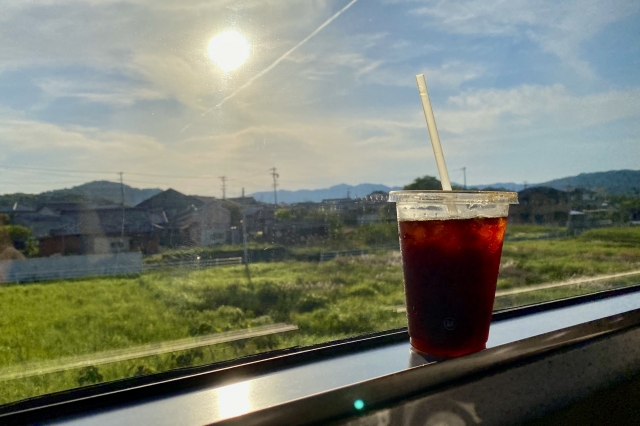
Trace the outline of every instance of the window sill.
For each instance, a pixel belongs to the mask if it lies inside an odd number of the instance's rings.
[[[145,396],[145,390],[152,390],[153,384],[137,388],[134,397],[109,401],[109,391],[86,399],[78,399],[50,406],[37,406],[38,401],[34,400],[33,408],[0,415],[0,422],[17,423],[48,420],[48,424],[66,425],[148,424],[161,425],[197,425],[208,424],[318,394],[329,395],[329,391],[376,379],[384,380],[389,375],[436,372],[431,366],[408,371],[412,367],[426,364],[425,360],[412,354],[404,331],[396,331],[379,337],[346,343],[340,355],[321,355],[321,352],[331,352],[332,348],[317,349],[280,357],[293,359],[288,366],[286,361],[275,371],[252,373],[243,372],[247,365],[227,368],[221,376],[219,371],[203,372],[197,385],[180,390],[178,385],[174,391],[157,393],[155,397]],[[584,324],[640,309],[640,288],[629,288],[548,303],[497,313],[491,327],[488,351],[435,365],[439,368],[456,363],[473,369],[474,361],[481,359],[485,362],[499,361],[503,355],[524,339]],[[105,400],[102,404],[85,412],[80,411],[73,417],[61,417],[88,401],[95,398]],[[547,347],[567,343],[567,332],[550,334],[546,340],[554,340]],[[239,424],[250,424],[251,414],[246,419],[230,420]],[[125,395],[134,389],[123,389],[112,393]],[[607,330],[613,332],[616,325],[610,321]],[[623,325],[628,328],[630,320],[635,324],[638,314]],[[592,328],[586,332],[585,338],[594,336]],[[189,377],[172,380],[176,385]],[[307,357],[303,363],[294,360]],[[173,388],[170,382],[165,388]],[[256,363],[274,362],[267,360]]]

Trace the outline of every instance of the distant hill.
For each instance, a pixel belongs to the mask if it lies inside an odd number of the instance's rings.
[[[8,207],[17,202],[25,206],[34,207],[40,204],[46,203],[63,202],[86,203],[90,202],[101,205],[114,203],[118,205],[121,201],[121,188],[119,183],[104,181],[94,181],[70,188],[44,192],[40,194],[6,194],[0,196],[0,207]],[[133,206],[163,191],[159,189],[137,189],[124,184],[124,195],[125,205],[129,206]]]
[[[536,186],[548,186],[556,189],[563,190],[580,187],[595,190],[600,190],[610,194],[634,196],[640,196],[640,170],[620,170],[613,171],[590,173],[582,173],[576,176],[567,177],[553,180],[535,185]]]
[[[520,184],[512,182],[501,182],[497,183],[489,184],[485,185],[481,185],[469,186],[469,189],[474,189],[497,188],[502,188],[507,190],[516,192],[520,191],[524,189],[524,184]]]
[[[375,191],[388,191],[401,189],[401,187],[390,187],[380,184],[366,184],[352,185],[342,184],[323,189],[290,191],[286,190],[278,190],[277,193],[278,202],[290,204],[300,202],[312,201],[313,202],[320,202],[324,199],[339,198],[345,198],[349,196],[353,198],[363,197]],[[257,200],[268,203],[274,203],[274,196],[272,191],[266,191],[262,192],[257,192],[251,195]]]
[[[52,191],[44,194],[79,194],[85,197],[91,201],[96,201],[105,200],[114,203],[121,203],[121,187],[120,183],[105,181],[93,181],[68,189]],[[163,191],[157,188],[149,189],[142,189],[134,188],[125,184],[124,186],[124,201],[126,206],[134,206],[151,197]]]

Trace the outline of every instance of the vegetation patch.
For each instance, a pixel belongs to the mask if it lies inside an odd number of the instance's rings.
[[[368,255],[335,258],[326,262],[292,260],[251,264],[248,276],[244,265],[203,268],[169,268],[130,276],[90,278],[0,287],[0,329],[0,378],[6,369],[27,367],[33,363],[175,340],[280,323],[296,324],[299,331],[242,340],[107,364],[78,368],[1,382],[0,404],[50,392],[178,368],[216,362],[275,349],[307,345],[404,326],[407,318],[395,310],[404,304],[401,259],[398,251],[369,251]],[[635,228],[586,231],[582,236],[552,240],[526,240],[505,242],[498,288],[507,289],[588,276],[640,269],[640,242]],[[503,308],[637,283],[640,277],[523,293],[496,299],[496,307]],[[395,226],[384,224],[369,229],[369,236],[397,237]],[[365,238],[354,233],[357,241]]]

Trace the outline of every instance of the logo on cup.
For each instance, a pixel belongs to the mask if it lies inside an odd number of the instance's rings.
[[[450,331],[454,330],[456,326],[456,322],[454,318],[448,317],[450,318],[446,318],[443,322],[443,325],[445,329]]]

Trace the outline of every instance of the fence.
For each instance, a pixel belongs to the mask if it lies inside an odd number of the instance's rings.
[[[25,282],[52,279],[59,279],[74,278],[92,275],[108,275],[137,273],[143,271],[142,260],[142,254],[138,252],[98,255],[88,255],[59,257],[37,258],[21,260],[6,260],[0,261],[0,282]]]
[[[143,267],[144,270],[154,270],[166,268],[184,267],[188,268],[211,267],[227,265],[235,265],[242,264],[242,257],[231,257],[229,258],[223,258],[207,259],[187,261],[179,261],[160,263],[155,263],[145,264]]]

